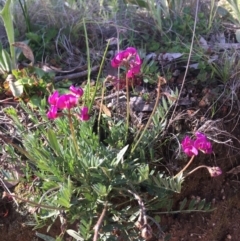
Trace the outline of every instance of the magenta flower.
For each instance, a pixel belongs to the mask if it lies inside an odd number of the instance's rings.
[[[81,110],[81,114],[79,116],[80,120],[85,121],[89,120],[90,117],[89,116],[88,111],[88,107],[83,107]]]
[[[56,105],[59,97],[59,93],[60,92],[56,91],[51,95],[50,95],[48,99],[48,103],[51,105]]]
[[[67,95],[63,95],[59,97],[57,102],[56,107],[60,109],[70,109],[77,106],[78,102],[78,98],[75,96],[71,94],[65,94]]]
[[[132,47],[129,47],[125,50],[120,52],[112,59],[111,63],[112,67],[116,68],[122,65],[123,63],[128,62],[130,68],[129,69],[127,73],[127,77],[130,78],[139,73],[141,68],[141,60],[139,55],[138,54],[136,49]]]
[[[194,144],[194,141],[192,139],[191,140],[189,136],[186,136],[183,140],[181,144],[184,152],[189,156],[194,156],[198,155],[198,151]]]
[[[57,108],[56,106],[52,105],[50,109],[47,114],[47,117],[50,119],[56,119],[58,117]]]
[[[222,169],[221,171],[220,167],[207,167],[208,170],[210,175],[212,176],[210,177],[216,177],[222,174]]]
[[[129,78],[133,78],[134,76],[135,75],[139,73],[141,68],[141,65],[137,65],[135,66],[129,70],[127,72],[127,77]]]
[[[137,51],[136,49],[132,47],[128,47],[126,50],[122,51],[121,51],[112,59],[111,63],[112,67],[116,68],[120,66],[122,63],[124,59],[125,59],[125,60],[129,58],[129,56],[137,55]]]
[[[211,154],[212,152],[212,147],[211,143],[207,140],[207,137],[203,134],[199,132],[196,132],[196,137],[197,137],[195,141],[194,142],[194,146],[199,150],[206,154]]]
[[[70,86],[69,90],[77,97],[81,97],[83,94],[83,89],[80,87],[81,88],[77,88],[72,85],[73,86]]]
[[[133,68],[137,66],[140,68],[141,66],[141,61],[140,57],[137,53],[131,57],[129,62],[130,66],[130,68]]]
[[[83,94],[83,89],[81,88],[77,88],[72,85],[69,89],[70,90],[72,94],[66,94],[59,96],[59,95],[58,91],[55,91],[48,99],[49,104],[51,105],[49,110],[47,113],[47,117],[50,119],[54,119],[60,116],[58,111],[65,109],[71,110],[69,109],[76,107],[78,104],[79,96],[80,98]],[[90,118],[88,114],[88,109],[87,107],[83,107],[79,116],[79,117],[82,121],[86,121]]]

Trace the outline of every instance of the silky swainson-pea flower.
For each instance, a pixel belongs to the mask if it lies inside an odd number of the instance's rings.
[[[47,114],[47,117],[50,119],[56,119],[58,116],[58,112],[56,111],[58,111],[56,106],[52,105],[50,109]]]
[[[51,95],[50,95],[48,99],[48,103],[50,104],[50,108],[48,112],[47,113],[47,117],[50,119],[56,119],[61,111],[61,110],[66,109],[70,110],[71,109],[78,106],[79,101],[79,97],[80,99],[84,93],[82,88],[74,87],[72,84],[69,89],[71,93],[67,94],[59,95],[59,91],[53,91],[55,92]],[[86,107],[82,107],[79,117],[82,121],[86,121],[89,120],[88,108]]]
[[[71,94],[66,94],[61,96],[60,96],[57,102],[57,105],[56,103],[57,108],[62,109],[70,109],[77,106],[78,102],[78,98],[75,96]]]
[[[181,143],[183,151],[189,156],[198,155],[198,151],[200,151],[206,154],[211,154],[212,152],[212,145],[210,141],[208,141],[207,137],[203,134],[199,132],[196,132],[196,138],[197,139],[193,140],[188,136],[185,137]]]
[[[83,94],[84,93],[82,88],[80,87],[77,88],[72,85],[73,86],[70,86],[69,90],[77,97],[81,97]]]
[[[194,141],[188,136],[186,136],[183,140],[181,144],[182,148],[184,152],[185,153],[189,156],[194,156],[198,155],[198,151],[196,147],[194,145]]]
[[[207,140],[207,137],[203,134],[199,132],[196,132],[196,140],[194,142],[194,146],[199,150],[206,154],[211,154],[212,152],[212,147],[211,143]]]
[[[88,109],[88,107],[83,107],[81,110],[81,112],[79,116],[80,120],[85,121],[89,120],[90,116],[89,118]]]
[[[49,104],[52,105],[56,105],[59,97],[59,92],[58,91],[54,91],[54,93],[53,94],[49,96],[48,101]]]
[[[136,49],[132,47],[128,47],[128,48],[124,50],[119,52],[112,60],[111,63],[112,67],[117,68],[123,65],[127,66],[127,77],[129,78],[133,78],[134,76],[135,75],[139,73],[141,68],[141,60],[139,54],[138,54]]]

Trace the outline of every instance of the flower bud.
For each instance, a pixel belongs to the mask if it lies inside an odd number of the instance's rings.
[[[210,177],[216,177],[222,174],[222,170],[218,167],[207,167],[208,170],[210,175],[212,176]]]

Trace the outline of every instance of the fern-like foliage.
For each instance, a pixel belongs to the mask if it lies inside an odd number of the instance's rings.
[[[181,174],[177,177],[172,177],[166,176],[163,174],[159,173],[155,175],[152,175],[151,177],[154,183],[157,187],[157,188],[164,189],[174,192],[179,193],[181,192],[182,183],[183,183],[184,179]]]
[[[186,197],[184,200],[180,202],[178,210],[173,210],[172,208],[172,204],[168,206],[168,210],[167,211],[157,212],[152,212],[155,214],[167,214],[165,213],[172,214],[183,213],[200,212],[207,212],[215,210],[213,209],[215,208],[211,208],[211,203],[206,201],[205,199],[200,200],[198,199],[192,199],[189,201]]]

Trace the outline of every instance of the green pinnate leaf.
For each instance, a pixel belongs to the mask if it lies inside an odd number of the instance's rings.
[[[49,129],[47,135],[48,133],[48,140],[51,147],[54,151],[56,155],[60,156],[62,155],[62,151],[61,150],[60,145],[56,136],[53,130],[51,129]]]
[[[186,197],[181,203],[180,201],[180,208],[179,209],[180,211],[184,209],[186,205],[187,201]]]

